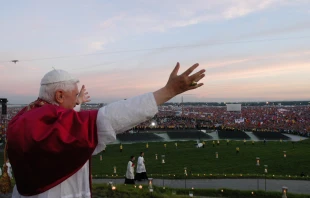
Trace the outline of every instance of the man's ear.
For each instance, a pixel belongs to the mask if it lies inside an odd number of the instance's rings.
[[[62,104],[64,100],[64,92],[61,90],[57,90],[55,94],[55,101],[60,104]]]

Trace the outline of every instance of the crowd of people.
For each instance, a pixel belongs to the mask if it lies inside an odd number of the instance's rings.
[[[6,137],[7,125],[10,120],[23,108],[21,107],[11,107],[7,108],[7,113],[6,115],[2,115],[0,111],[0,148],[3,149],[4,147],[4,141]]]
[[[226,130],[255,131],[264,131],[283,132],[296,134],[304,136],[310,136],[310,106],[250,106],[242,107],[240,112],[227,111],[227,107],[197,106],[186,106],[182,107],[178,105],[170,105],[168,106],[163,106],[159,107],[159,111],[153,119],[142,123],[134,127],[134,131],[140,131],[152,129],[218,129],[218,128]],[[22,108],[20,107],[8,107],[8,121]],[[3,132],[5,126],[3,117],[0,117],[0,128]],[[94,109],[99,108],[96,106],[88,106],[84,109]]]
[[[252,107],[250,106],[242,107],[241,111],[227,111],[227,107],[193,106],[186,106],[182,107],[169,105],[171,106],[164,106],[160,107],[159,113],[151,120],[145,122],[135,127],[137,131],[154,128],[157,129],[215,129],[247,131],[267,131],[292,133],[305,136],[310,136],[310,106],[258,106]]]

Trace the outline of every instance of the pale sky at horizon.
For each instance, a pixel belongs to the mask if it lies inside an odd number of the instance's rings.
[[[1,2],[0,13],[0,98],[8,98],[10,103],[29,103],[37,98],[41,78],[53,68],[67,70],[80,79],[80,85],[85,84],[93,102],[110,102],[157,90],[166,84],[168,78],[177,61],[181,64],[180,73],[190,66],[197,62],[206,70],[205,85],[199,89],[187,92],[184,96],[184,102],[226,102],[245,101],[310,100],[310,0],[304,0],[194,0],[168,0],[96,1],[61,1],[18,0]],[[9,61],[16,59],[21,61],[15,64]],[[173,100],[180,101],[180,95]]]

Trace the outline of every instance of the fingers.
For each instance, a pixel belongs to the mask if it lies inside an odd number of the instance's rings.
[[[205,74],[203,74],[199,76],[194,80],[197,82],[198,82],[203,78],[205,77]]]
[[[170,76],[176,76],[179,70],[180,66],[179,62],[178,61]]]
[[[199,65],[197,62],[196,64],[195,64],[185,71],[182,75],[188,76],[189,75],[193,72],[193,70],[197,68]]]
[[[79,95],[77,100],[80,100],[81,105],[83,103],[90,102],[91,100],[90,101],[90,96],[89,96],[87,91],[86,90],[85,85],[82,85]]]
[[[90,96],[86,95],[89,93],[87,92],[86,91],[83,99],[84,103],[92,101],[90,99]]]
[[[195,89],[204,85],[203,83],[200,83],[194,86],[192,86],[188,89],[190,90]]]
[[[84,88],[85,90],[85,85],[82,85],[81,89],[80,90],[80,94]]]
[[[205,77],[205,74],[199,74],[201,75],[197,75],[191,78],[190,79],[191,82],[198,82],[203,78]]]
[[[199,72],[197,72],[194,74],[190,76],[189,77],[190,80],[193,81],[199,81],[197,79],[202,75],[204,75],[205,69],[200,70]]]

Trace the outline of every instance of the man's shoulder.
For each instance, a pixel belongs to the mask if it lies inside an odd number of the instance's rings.
[[[70,110],[56,105],[50,104],[45,104],[45,105],[32,108],[28,106],[24,108],[21,112],[17,114],[11,122],[13,123],[17,121],[18,122],[22,121],[22,122],[31,120],[35,120],[43,118],[54,117],[58,117],[60,112],[61,113],[66,111],[70,111]]]
[[[50,104],[45,104],[45,105],[38,107],[25,109],[27,110],[24,113],[25,117],[26,116],[29,114],[33,116],[34,114],[37,115],[50,115],[47,113],[53,112],[57,112],[66,111],[66,109],[62,107],[56,105]]]

